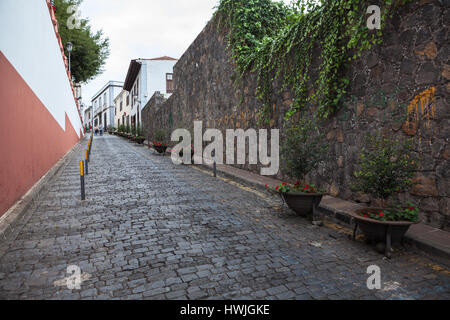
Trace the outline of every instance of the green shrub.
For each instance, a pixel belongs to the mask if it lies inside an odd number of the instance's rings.
[[[163,129],[157,128],[156,128],[154,132],[154,137],[155,141],[160,142],[164,142],[166,138],[166,133]]]
[[[417,169],[419,160],[412,152],[412,140],[403,141],[397,140],[378,134],[379,135],[369,135],[365,145],[361,151],[358,164],[361,168],[353,174],[355,177],[352,186],[354,190],[363,192],[374,196],[381,199],[386,199],[390,196],[408,188],[413,184],[411,180]]]
[[[318,132],[318,128],[315,122],[307,119],[301,119],[298,124],[293,125],[286,130],[286,135],[281,148],[282,153],[283,167],[290,175],[303,180],[310,171],[316,169],[321,161],[327,160],[328,145],[324,141],[325,137]]]

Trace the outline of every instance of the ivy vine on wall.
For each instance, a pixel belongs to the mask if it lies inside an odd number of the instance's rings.
[[[362,52],[381,42],[382,31],[388,15],[392,15],[395,8],[410,0],[388,0],[380,1],[381,29],[370,30],[367,26],[367,8],[371,3],[359,0],[293,0],[290,6],[268,0],[221,0],[215,13],[219,29],[225,28],[228,33],[228,46],[231,51],[233,60],[236,64],[236,70],[239,80],[247,71],[255,72],[257,76],[257,94],[263,105],[260,111],[260,120],[264,123],[270,122],[271,104],[275,80],[281,80],[280,92],[288,88],[293,92],[293,102],[284,119],[289,120],[294,114],[308,105],[317,107],[317,117],[326,119],[339,108],[351,80],[344,76],[347,63],[361,56]],[[319,65],[313,64],[317,60]]]

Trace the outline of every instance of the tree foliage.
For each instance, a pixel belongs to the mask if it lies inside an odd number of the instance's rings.
[[[71,10],[71,6],[79,6],[83,0],[55,0],[55,13],[58,20],[58,28],[65,50],[65,54],[68,56],[66,45],[70,41],[73,45],[73,49],[71,55],[71,69],[72,75],[77,83],[85,83],[92,79],[103,72],[103,67],[109,55],[109,38],[103,38],[103,34],[102,30],[93,33],[89,24],[89,19],[80,19],[79,28],[69,28],[68,21],[73,22],[73,15],[75,12]]]

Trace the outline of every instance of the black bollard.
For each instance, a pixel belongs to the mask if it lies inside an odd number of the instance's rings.
[[[85,159],[84,163],[85,169],[85,174],[88,175],[88,153],[86,149],[85,151]]]
[[[80,161],[80,174],[81,192],[81,200],[85,200],[85,187],[84,174],[83,161]]]

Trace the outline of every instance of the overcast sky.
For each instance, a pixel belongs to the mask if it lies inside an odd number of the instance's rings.
[[[93,32],[102,29],[105,35],[109,37],[111,54],[104,68],[105,72],[83,86],[83,101],[86,105],[90,105],[92,96],[96,93],[110,80],[124,81],[128,68],[130,60],[138,58],[153,58],[167,55],[178,59],[185,51],[211,18],[218,0],[85,0],[80,7],[81,17],[89,18]],[[282,0],[289,4],[291,0]]]

